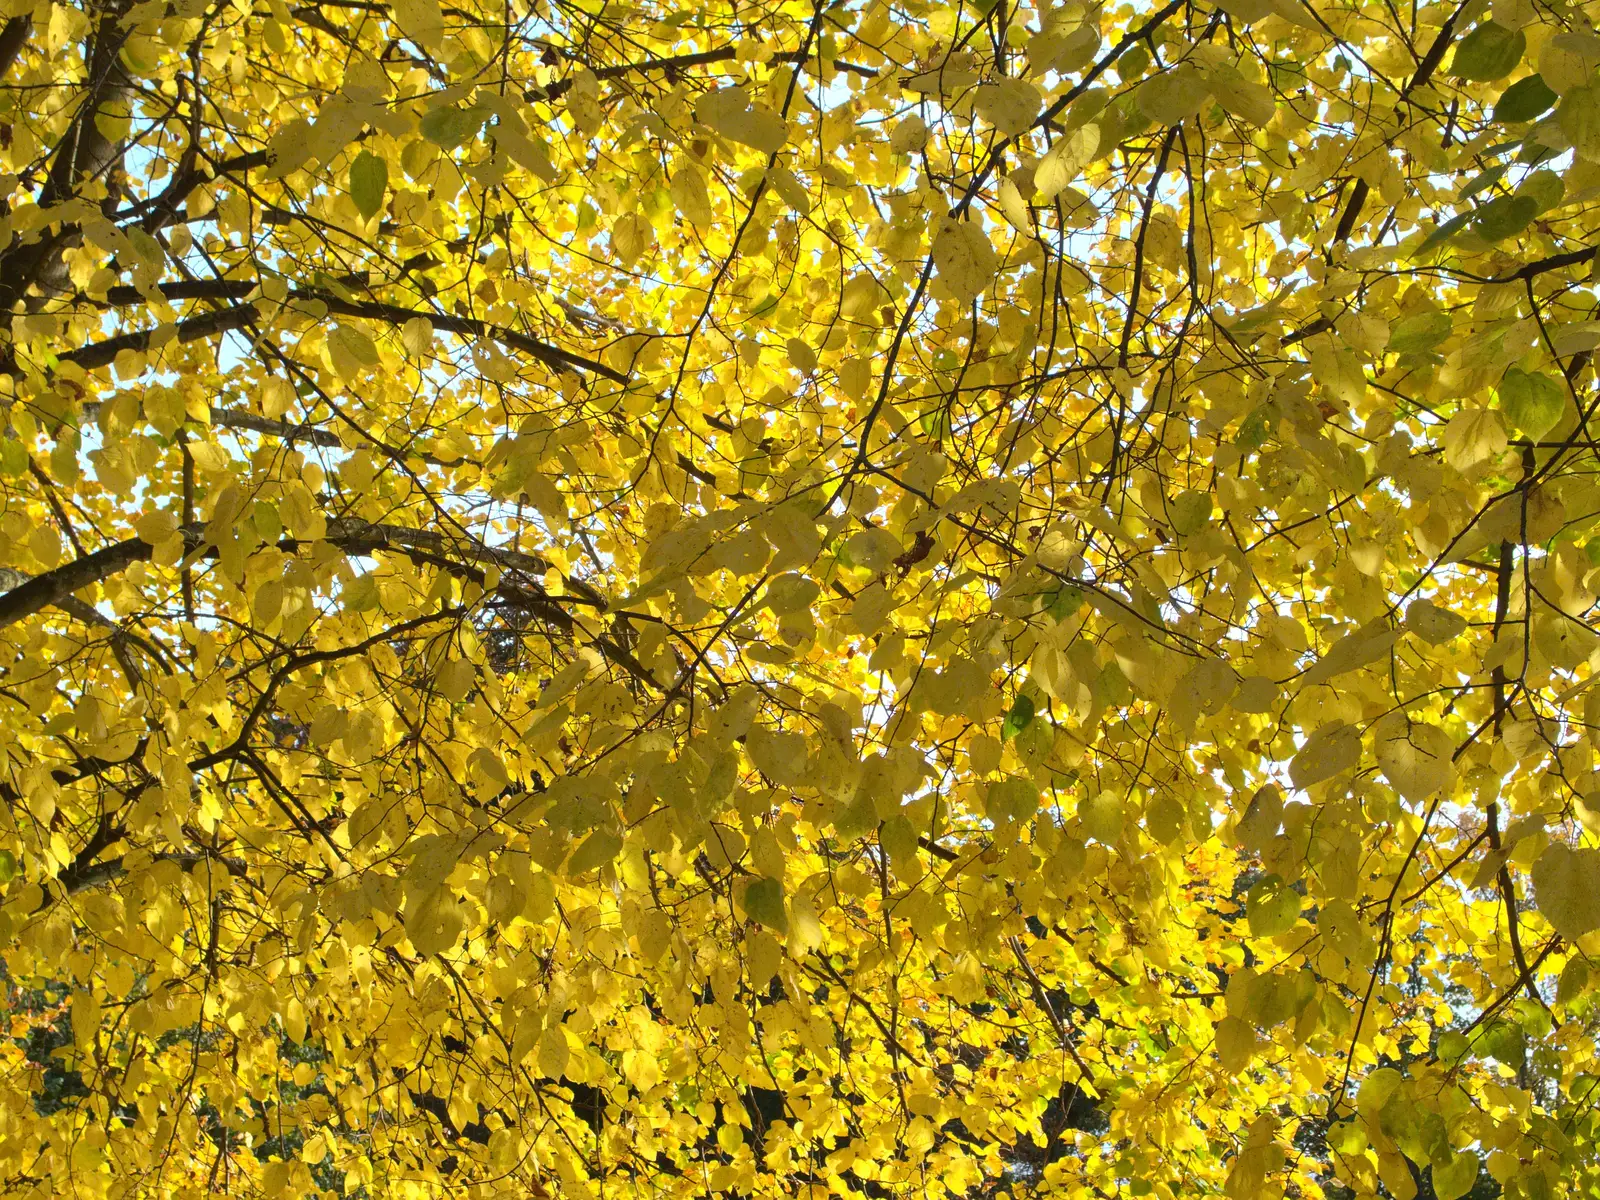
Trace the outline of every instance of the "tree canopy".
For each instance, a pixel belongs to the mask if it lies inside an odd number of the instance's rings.
[[[6,0],[0,42],[0,618],[0,960],[11,1028],[0,1048],[0,1189],[7,1197],[1047,1196],[1328,1200],[1598,1195],[1600,864],[1596,257],[1600,220],[1600,4],[1557,0],[1138,0],[1134,3],[802,0]]]

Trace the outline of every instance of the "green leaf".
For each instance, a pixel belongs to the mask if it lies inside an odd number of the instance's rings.
[[[1425,352],[1449,336],[1453,323],[1447,313],[1436,311],[1428,311],[1413,314],[1397,322],[1391,332],[1387,348],[1391,352],[1401,354]]]
[[[1370,1072],[1359,1088],[1356,1099],[1357,1111],[1364,1116],[1374,1117],[1383,1111],[1405,1079],[1395,1068],[1381,1067]]]
[[[1573,87],[1564,92],[1555,115],[1557,125],[1570,141],[1573,152],[1581,159],[1600,158],[1600,86],[1592,85]]]
[[[944,407],[930,410],[919,417],[919,427],[926,436],[937,441],[942,441],[951,434],[951,425],[948,411]]]
[[[14,855],[9,851],[0,850],[0,884],[10,883],[16,876],[18,869],[17,861]]]
[[[1517,234],[1529,224],[1538,213],[1538,201],[1530,196],[1503,196],[1476,210],[1475,232],[1487,241],[1497,242]]]
[[[1083,594],[1081,589],[1069,585],[1065,585],[1052,594],[1046,605],[1045,611],[1055,621],[1062,621],[1077,611],[1083,604]]]
[[[1504,1064],[1517,1068],[1523,1063],[1526,1053],[1526,1036],[1522,1029],[1511,1021],[1493,1020],[1484,1030],[1480,1038],[1482,1052]]]
[[[1252,451],[1265,444],[1272,430],[1272,420],[1267,408],[1264,406],[1252,412],[1242,423],[1234,442],[1247,451]]]
[[[1545,82],[1540,74],[1533,74],[1514,83],[1502,94],[1493,111],[1492,120],[1503,123],[1520,123],[1534,120],[1549,110],[1557,101],[1557,95]]]
[[[348,302],[353,302],[357,299],[351,289],[334,277],[321,270],[312,270],[312,284],[320,290],[326,290],[339,298]],[[297,380],[297,391],[300,384]]]
[[[160,242],[147,232],[135,226],[129,229],[128,236],[135,250],[144,261],[159,268],[165,261],[166,253]]]
[[[915,827],[905,815],[896,815],[880,825],[878,829],[878,841],[894,863],[909,865],[916,861],[918,849],[918,839]]]
[[[1085,832],[1103,845],[1112,846],[1121,838],[1125,823],[1124,803],[1121,795],[1113,791],[1104,791],[1088,797],[1080,803],[1078,814]]]
[[[389,168],[386,160],[368,151],[363,151],[351,165],[349,173],[349,194],[357,209],[369,221],[381,211],[388,183]]]
[[[995,781],[988,786],[985,801],[985,812],[989,819],[997,823],[1026,820],[1032,817],[1038,809],[1039,795],[1037,786],[1028,778],[1017,776]]]
[[[28,470],[28,453],[24,446],[17,440],[10,438],[0,438],[0,474],[10,477],[19,477]]]
[[[1138,78],[1148,69],[1151,61],[1149,52],[1141,45],[1133,44],[1119,58],[1116,65],[1119,76],[1125,82]]]
[[[365,332],[350,326],[341,325],[335,327],[327,336],[327,346],[335,369],[344,380],[349,381],[357,378],[362,368],[377,368],[382,361],[375,344]]]
[[[1190,490],[1181,492],[1168,503],[1168,517],[1175,533],[1181,536],[1188,536],[1201,532],[1210,522],[1213,510],[1213,498],[1210,492]]]
[[[1580,997],[1586,991],[1590,977],[1589,969],[1581,956],[1574,956],[1568,960],[1559,977],[1556,998],[1559,1003],[1566,1004]]]
[[[1551,170],[1538,170],[1527,176],[1515,189],[1514,195],[1518,197],[1528,197],[1534,200],[1537,207],[1536,212],[1541,214],[1560,205],[1565,195],[1565,185],[1560,175]]]
[[[745,911],[751,919],[764,926],[783,932],[788,931],[788,918],[784,903],[783,887],[779,880],[763,877],[752,881],[745,890],[744,897]]]
[[[1441,1063],[1453,1067],[1466,1058],[1470,1051],[1470,1040],[1460,1031],[1451,1030],[1444,1033],[1440,1036],[1435,1050],[1436,1056]]]
[[[1479,25],[1466,36],[1456,48],[1450,73],[1458,78],[1483,82],[1499,79],[1510,73],[1521,60],[1526,47],[1526,39],[1521,30],[1511,30],[1492,21],[1488,21]]]
[[[419,127],[424,137],[447,150],[455,149],[475,137],[490,115],[487,109],[477,104],[467,108],[443,107],[432,110],[422,118]]]
[[[1454,1153],[1446,1163],[1435,1162],[1432,1167],[1433,1188],[1439,1200],[1456,1200],[1467,1193],[1476,1182],[1480,1166],[1478,1158],[1469,1149]]]
[[[1036,710],[1034,701],[1025,694],[1018,694],[1002,725],[1002,740],[1009,740],[1015,737],[1028,727],[1034,718]]]
[[[1520,144],[1515,160],[1519,165],[1537,165],[1557,156],[1557,151],[1541,144],[1528,141]]]
[[[579,876],[613,861],[622,848],[622,839],[616,834],[601,828],[595,830],[577,847],[566,864],[566,873],[571,876]]]
[[[1481,173],[1462,187],[1457,196],[1458,201],[1464,201],[1485,188],[1491,186],[1504,176],[1507,169],[1506,164],[1499,164]]]
[[[1513,366],[1503,376],[1498,389],[1501,408],[1511,423],[1536,442],[1559,423],[1566,409],[1566,396],[1560,384],[1544,372],[1525,372]]]
[[[1247,902],[1247,917],[1252,937],[1272,937],[1290,931],[1298,920],[1301,908],[1301,897],[1279,876],[1269,875],[1250,890]]]
[[[1475,213],[1467,212],[1459,214],[1435,228],[1417,248],[1411,257],[1421,257],[1440,246],[1465,228],[1474,217]]]

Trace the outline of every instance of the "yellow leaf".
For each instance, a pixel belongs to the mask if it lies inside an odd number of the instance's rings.
[[[698,167],[688,163],[680,163],[671,178],[669,189],[672,200],[679,213],[694,227],[703,231],[710,228],[714,219],[711,199],[704,176]]]
[[[1002,213],[1010,224],[1021,233],[1031,233],[1031,224],[1026,200],[1012,179],[1006,178],[1001,181],[998,191],[998,197]]]
[[[1236,1016],[1230,1015],[1219,1022],[1215,1031],[1215,1041],[1219,1063],[1229,1072],[1238,1073],[1247,1066],[1253,1054],[1257,1040],[1255,1033],[1249,1023]]]
[[[1458,614],[1424,599],[1412,602],[1405,614],[1405,628],[1431,645],[1441,645],[1449,642],[1466,630],[1467,622]]]
[[[1411,721],[1401,714],[1380,724],[1374,730],[1375,755],[1379,766],[1388,781],[1403,798],[1415,801],[1426,800],[1446,787],[1453,773],[1452,760],[1455,744],[1446,732],[1437,726]]]
[[[1159,125],[1175,125],[1195,115],[1209,92],[1206,83],[1192,65],[1185,64],[1171,70],[1160,73],[1141,84],[1134,95],[1139,109]]]
[[[355,327],[340,325],[329,333],[327,342],[330,359],[335,371],[347,382],[354,382],[365,370],[378,366],[380,361],[377,349],[370,336]]]
[[[611,245],[623,265],[631,266],[655,244],[654,228],[641,213],[625,213],[616,218],[611,231]]]
[[[1457,470],[1465,471],[1497,457],[1507,446],[1508,438],[1499,413],[1483,407],[1467,406],[1451,419],[1442,432],[1446,461]]]
[[[170,538],[178,530],[178,520],[176,514],[163,510],[151,510],[140,517],[136,523],[135,528],[140,540],[152,545],[158,545]]]
[[[1312,373],[1317,382],[1345,406],[1358,407],[1364,400],[1367,383],[1360,361],[1348,348],[1323,340],[1313,348],[1311,356]]]
[[[696,102],[695,111],[696,118],[727,139],[756,149],[765,154],[776,154],[787,141],[787,124],[779,114],[760,107],[752,108],[744,88],[730,87],[707,93]]]
[[[912,114],[899,121],[890,138],[891,148],[897,153],[905,154],[921,151],[927,144],[929,137],[929,129],[926,122],[918,115]]]
[[[941,222],[935,235],[933,246],[933,258],[939,277],[959,301],[968,304],[990,285],[999,266],[999,258],[982,227],[974,222],[945,218]]]
[[[467,914],[462,905],[444,888],[437,888],[414,906],[408,901],[405,917],[405,932],[417,954],[424,957],[445,953],[453,948],[465,930]]]
[[[547,1029],[538,1042],[537,1061],[539,1072],[547,1078],[560,1078],[564,1073],[570,1057],[569,1047],[564,1026],[556,1025]]]
[[[1270,123],[1276,113],[1275,100],[1270,89],[1263,84],[1244,78],[1235,67],[1225,67],[1209,74],[1206,81],[1218,104],[1230,114],[1258,128]]]
[[[1037,87],[1024,79],[1007,78],[979,86],[976,93],[975,106],[980,116],[1004,137],[1015,137],[1030,127],[1041,108],[1041,96]]]
[[[774,166],[767,171],[767,177],[774,189],[787,205],[802,217],[810,213],[811,207],[811,200],[804,187],[793,173],[785,168]]]
[[[1038,164],[1034,176],[1035,190],[1043,201],[1048,202],[1074,181],[1093,160],[1098,151],[1101,133],[1098,124],[1088,123],[1058,139]]]
[[[1533,865],[1532,874],[1535,895],[1540,911],[1555,930],[1570,942],[1600,927],[1600,849],[1574,849],[1558,841],[1548,846]]]
[[[440,47],[445,30],[444,18],[438,0],[396,0],[391,9],[395,21],[403,32],[423,49],[431,53]]]
[[[633,1087],[642,1092],[647,1092],[661,1081],[662,1074],[656,1053],[648,1050],[629,1049],[623,1052],[623,1075]]]
[[[419,316],[408,319],[401,329],[401,341],[407,353],[413,357],[424,357],[433,351],[434,331],[432,323],[428,318]]]
[[[1309,737],[1291,761],[1290,774],[1295,787],[1304,790],[1358,764],[1361,754],[1361,738],[1358,730],[1341,722],[1334,722],[1320,728]]]
[[[801,372],[808,374],[814,371],[817,365],[817,357],[815,351],[801,338],[790,338],[786,344],[789,361]]]

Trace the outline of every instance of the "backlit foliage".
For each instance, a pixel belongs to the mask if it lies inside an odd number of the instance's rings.
[[[1172,0],[1168,4],[477,0],[7,0],[0,41],[0,579],[0,949],[10,1034],[0,1045],[0,1190],[6,1197],[1049,1196],[1443,1200],[1595,1194],[1600,863],[1597,412],[1600,5],[1529,0]]]

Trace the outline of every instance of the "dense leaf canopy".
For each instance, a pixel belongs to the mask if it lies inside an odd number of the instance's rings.
[[[1600,930],[1597,388],[1600,143],[1600,4],[1536,0],[1172,0],[1168,3],[679,0],[8,0],[0,33],[0,618],[0,955],[11,1030],[0,1048],[0,1191],[6,1196],[908,1196],[1550,1198],[1596,1194]]]

